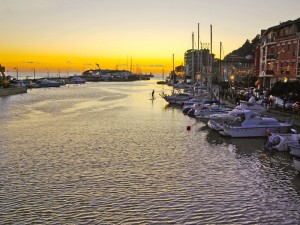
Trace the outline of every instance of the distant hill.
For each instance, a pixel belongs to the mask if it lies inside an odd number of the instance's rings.
[[[250,43],[250,41],[248,38],[245,42],[241,47],[235,50],[228,54],[229,55],[234,55],[242,57],[244,57],[248,55],[252,55],[254,58],[254,51],[260,38],[260,35],[256,35],[256,36]]]

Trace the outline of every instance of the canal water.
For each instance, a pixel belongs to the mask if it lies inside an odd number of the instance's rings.
[[[70,85],[58,88],[28,90],[27,94],[4,97],[0,98],[0,224],[299,224],[300,214],[300,175],[294,170],[291,158],[288,153],[263,151],[264,139],[235,139],[225,138],[207,128],[204,124],[184,115],[179,108],[170,106],[158,95],[163,91],[168,93],[168,86],[158,86],[155,79],[150,81],[98,83],[87,83],[83,85]],[[155,89],[155,99],[150,101],[152,89]],[[187,131],[187,126],[191,126],[191,130]]]

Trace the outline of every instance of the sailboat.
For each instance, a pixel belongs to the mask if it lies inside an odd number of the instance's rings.
[[[164,78],[164,70],[163,68],[162,76],[162,80],[161,81],[157,81],[157,84],[167,84],[166,80]]]

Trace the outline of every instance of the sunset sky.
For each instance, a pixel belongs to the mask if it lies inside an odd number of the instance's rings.
[[[210,43],[210,25],[212,25],[213,33],[213,53],[219,58],[219,46],[221,41],[224,49],[223,56],[240,47],[247,39],[252,40],[260,31],[288,20],[294,20],[300,17],[300,0],[294,0],[205,0],[67,0],[0,0],[0,14],[1,42],[0,63],[10,71],[17,67],[21,71],[29,71],[33,69],[55,71],[59,70],[82,71],[91,68],[96,68],[95,62],[99,64],[102,69],[129,69],[131,61],[135,68],[139,65],[140,70],[144,73],[150,72],[160,74],[164,68],[166,75],[172,68],[172,54],[175,58],[175,66],[182,65],[185,51],[192,48],[192,31],[195,35],[195,43],[197,44],[198,22],[200,26],[200,39],[202,43]]]

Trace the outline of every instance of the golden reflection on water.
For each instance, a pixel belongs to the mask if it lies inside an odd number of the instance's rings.
[[[294,170],[287,155],[263,151],[264,139],[229,139],[212,132],[201,122],[195,124],[195,119],[184,116],[178,107],[167,107],[163,99],[158,97],[151,102],[148,97],[154,88],[157,94],[161,89],[152,82],[142,83],[109,83],[89,84],[85,86],[42,90],[35,90],[21,99],[11,98],[12,104],[2,115],[9,114],[13,116],[1,121],[0,139],[1,143],[0,197],[1,205],[0,211],[3,223],[10,224],[22,223],[61,224],[71,223],[112,224],[135,223],[169,223],[178,224],[193,223],[229,223],[233,224],[248,223],[261,224],[270,222],[274,224],[287,223],[294,224],[298,222],[300,201],[298,176]],[[193,124],[192,129],[187,131],[187,126]]]

